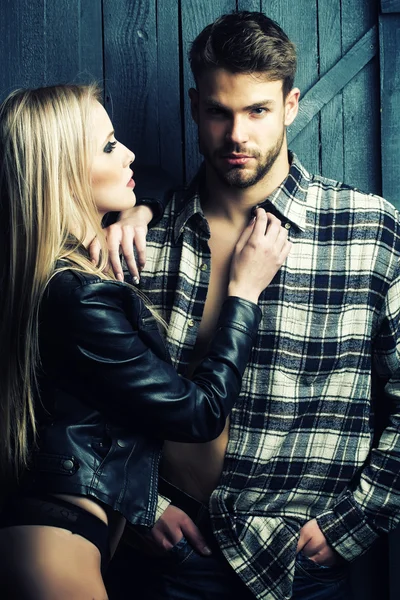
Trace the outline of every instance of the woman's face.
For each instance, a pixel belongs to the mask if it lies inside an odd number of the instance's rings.
[[[135,155],[121,143],[115,140],[113,126],[107,113],[99,102],[95,102],[93,110],[93,127],[95,138],[95,153],[92,165],[91,180],[94,199],[98,210],[101,216],[111,211],[120,211],[133,207],[136,201],[134,191],[135,183],[132,178],[133,172],[130,168],[130,164],[134,161]]]

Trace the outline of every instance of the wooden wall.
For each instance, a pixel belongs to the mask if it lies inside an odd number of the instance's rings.
[[[138,164],[161,164],[178,183],[191,177],[199,164],[196,131],[190,117],[187,89],[193,84],[187,58],[190,43],[203,27],[222,13],[240,9],[261,10],[280,23],[298,47],[299,63],[296,84],[301,89],[303,98],[309,93],[309,101],[302,104],[309,111],[327,92],[329,81],[320,81],[355,45],[375,27],[375,37],[369,37],[370,51],[368,61],[355,75],[319,110],[290,143],[309,169],[346,182],[365,190],[381,193],[400,206],[400,186],[396,172],[396,163],[399,152],[399,121],[395,117],[399,102],[399,0],[365,0],[218,0],[60,0],[51,3],[44,0],[1,0],[0,47],[2,66],[0,73],[0,98],[15,86],[38,85],[67,81],[100,81],[104,86],[106,106],[112,116],[119,138],[136,152]],[[349,67],[345,63],[333,78],[339,85]],[[323,83],[318,91],[313,88],[317,82]]]
[[[196,131],[190,117],[187,91],[193,82],[186,58],[190,43],[202,28],[221,14],[236,10],[260,10],[279,22],[298,47],[299,62],[296,83],[302,91],[301,111],[298,120],[288,132],[291,148],[296,151],[309,169],[376,193],[382,193],[400,208],[399,158],[400,142],[400,0],[56,0],[0,0],[0,100],[16,87],[41,85],[72,81],[77,82],[98,81],[103,85],[105,104],[113,120],[118,138],[136,152],[138,164],[159,164],[169,172],[177,183],[186,180],[195,172],[200,160],[197,150]],[[388,557],[388,540],[384,540],[354,567],[354,583],[358,600],[397,600],[400,596],[400,535],[397,531],[390,536],[390,561]]]

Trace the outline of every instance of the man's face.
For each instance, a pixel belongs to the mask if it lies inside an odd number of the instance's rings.
[[[292,122],[297,113],[299,91],[294,88],[284,101],[282,89],[282,81],[269,81],[264,74],[235,74],[223,69],[216,69],[205,72],[198,83],[198,90],[190,89],[193,117],[198,126],[199,148],[207,163],[225,184],[238,188],[246,188],[256,184],[267,175],[279,156],[287,153],[285,127]]]

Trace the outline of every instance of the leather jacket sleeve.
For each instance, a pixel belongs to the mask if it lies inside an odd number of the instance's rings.
[[[221,433],[227,416],[239,394],[243,374],[261,318],[261,311],[256,304],[234,297],[228,298],[223,306],[214,338],[207,354],[190,380],[181,377],[170,363],[155,322],[138,296],[125,284],[113,281],[95,281],[73,286],[62,284],[66,272],[53,278],[44,307],[41,329],[41,354],[46,377],[54,380],[57,384],[100,412],[116,424],[157,437],[184,442],[199,442],[213,439]]]

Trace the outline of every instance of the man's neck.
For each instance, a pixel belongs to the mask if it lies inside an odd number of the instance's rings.
[[[289,172],[290,166],[288,160],[287,152],[284,153],[277,160],[264,178],[255,184],[246,188],[236,188],[225,184],[206,163],[206,190],[205,199],[202,203],[204,212],[206,217],[226,220],[234,223],[238,223],[248,219],[251,208],[263,202],[286,178]]]

